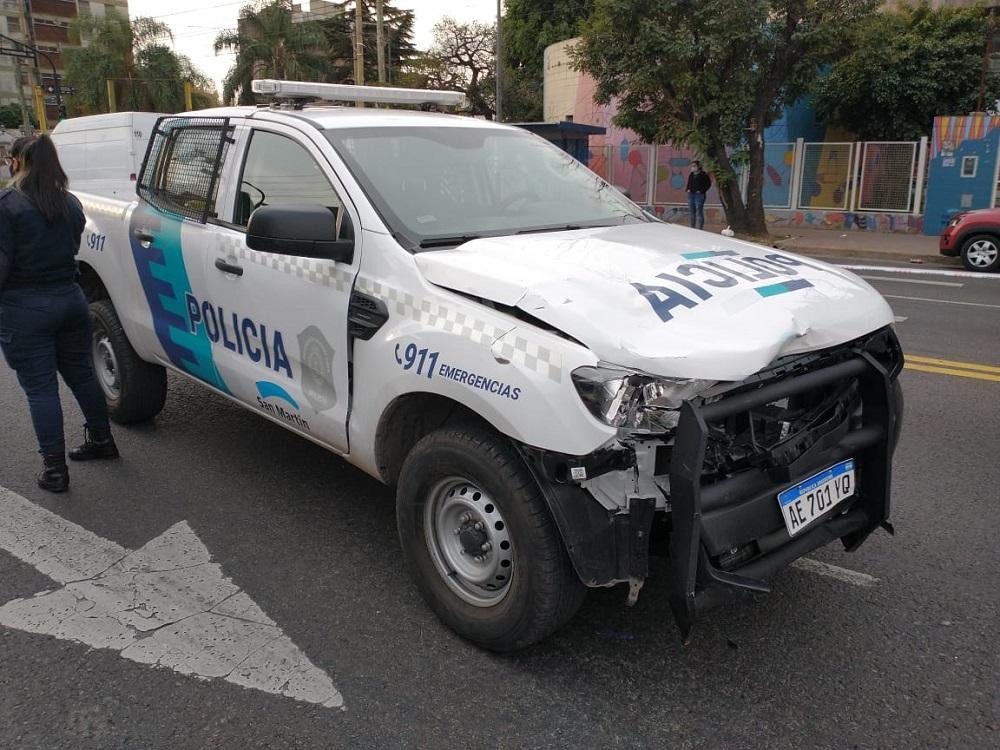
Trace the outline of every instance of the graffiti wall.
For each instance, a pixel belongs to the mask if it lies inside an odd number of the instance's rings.
[[[996,202],[997,169],[998,165],[997,153],[1000,140],[1000,117],[984,115],[936,117],[932,133],[924,232],[930,235],[939,234],[953,215],[964,210],[993,207]]]
[[[806,100],[787,109],[765,134],[764,202],[769,224],[777,229],[818,228],[846,231],[921,232],[924,223],[922,217],[904,213],[848,211],[854,143],[847,136],[817,124],[811,106]],[[606,128],[606,134],[590,136],[588,166],[638,202],[668,221],[688,223],[686,183],[695,154],[690,148],[670,144],[648,145],[633,131],[617,127],[612,121],[618,109],[594,103],[596,84],[590,76],[573,70],[567,49],[575,39],[549,46],[545,52],[545,118],[550,121],[567,120]],[[706,223],[713,226],[727,225],[715,184],[706,198]],[[797,137],[817,142],[807,143],[802,156],[801,186],[798,195],[793,194]]]

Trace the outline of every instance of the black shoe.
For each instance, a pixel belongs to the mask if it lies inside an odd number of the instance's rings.
[[[85,443],[69,451],[69,458],[74,461],[85,461],[99,459],[116,459],[120,455],[109,428],[102,431],[94,430],[85,427]]]
[[[43,454],[44,469],[37,475],[37,482],[39,487],[50,492],[59,493],[67,491],[69,486],[69,474],[64,454]]]

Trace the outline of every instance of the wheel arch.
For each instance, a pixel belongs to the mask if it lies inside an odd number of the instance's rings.
[[[973,227],[963,232],[956,243],[956,248],[961,252],[969,240],[975,237],[984,235],[990,237],[999,242],[1000,242],[1000,226],[985,225],[981,227]]]
[[[414,392],[398,396],[385,408],[378,422],[375,437],[375,456],[377,468],[383,481],[391,486],[396,484],[405,459],[412,449],[424,436],[445,425],[472,424],[486,427],[501,434],[493,424],[461,403],[443,395],[426,392]]]
[[[84,261],[78,261],[78,268],[80,276],[79,283],[83,291],[88,302],[94,302],[100,300],[110,300],[111,298],[107,288],[96,269],[91,265]]]

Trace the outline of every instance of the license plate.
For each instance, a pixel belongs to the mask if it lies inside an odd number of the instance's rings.
[[[837,464],[778,494],[778,500],[788,532],[792,537],[809,526],[815,520],[845,499],[855,494],[855,461],[851,459]]]

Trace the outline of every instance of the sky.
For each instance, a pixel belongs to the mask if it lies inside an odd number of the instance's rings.
[[[173,0],[168,5],[161,0],[129,0],[130,17],[149,16],[167,23],[172,28],[175,49],[191,58],[195,65],[215,81],[221,92],[221,82],[232,63],[232,53],[213,54],[212,44],[219,30],[235,28],[238,11],[248,0]],[[462,21],[496,19],[496,0],[397,0],[394,7],[413,10],[415,14],[415,43],[420,48],[429,47],[432,38],[431,29],[445,14]],[[301,0],[306,6],[309,0]]]

